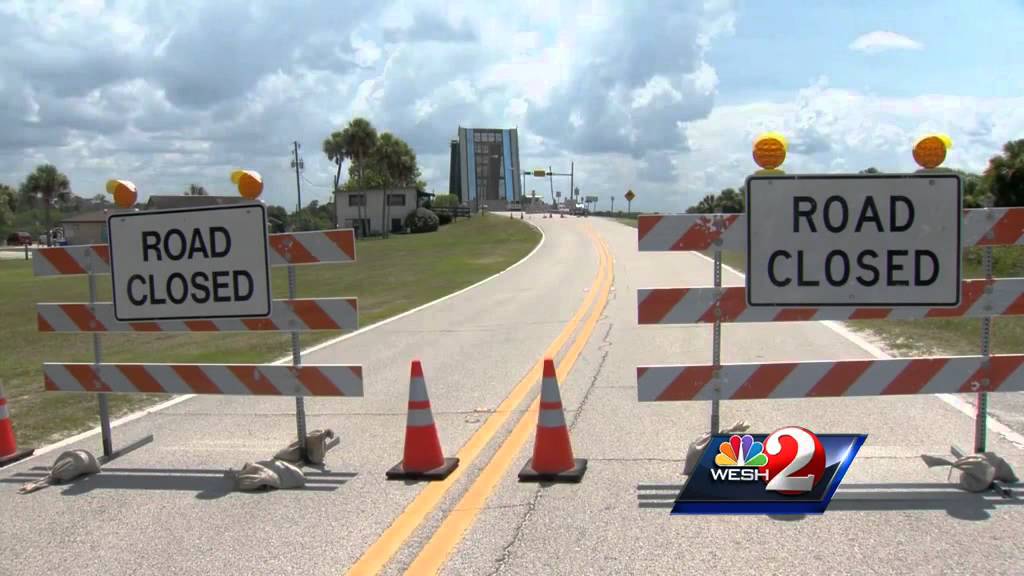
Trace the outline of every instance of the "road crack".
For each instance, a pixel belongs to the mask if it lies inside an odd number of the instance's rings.
[[[543,493],[542,489],[538,486],[532,498],[525,506],[525,510],[516,525],[511,539],[503,548],[494,568],[487,576],[497,576],[510,565],[512,551],[519,543],[530,518],[536,510]],[[600,358],[593,376],[577,409],[573,411],[568,427],[570,431],[574,429],[589,401],[593,391],[604,367],[612,345],[610,337],[614,324],[610,323],[598,346]],[[602,320],[606,320],[606,316],[602,316]]]

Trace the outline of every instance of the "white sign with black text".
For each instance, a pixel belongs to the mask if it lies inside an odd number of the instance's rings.
[[[959,305],[961,273],[961,186],[959,176],[953,173],[900,175],[751,176],[747,181],[747,303],[751,306],[776,306],[943,307]]]
[[[263,317],[271,313],[271,297],[265,208],[261,203],[115,214],[107,219],[115,316],[118,321],[139,321]]]

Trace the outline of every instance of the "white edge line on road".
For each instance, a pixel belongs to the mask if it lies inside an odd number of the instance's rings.
[[[382,320],[352,332],[323,342],[303,350],[302,354],[308,354],[411,315],[473,289],[494,279],[516,268],[533,257],[545,242],[546,236],[541,228],[528,220],[520,220],[534,227],[541,235],[540,241],[530,253],[507,268],[462,289],[399,314]],[[173,406],[195,397],[195,394],[180,395],[172,399],[124,416],[111,421],[111,429]],[[35,450],[34,454],[18,463],[27,462],[41,456],[100,433],[99,426]],[[292,357],[288,354],[270,363],[273,364],[283,364],[291,361]]]
[[[842,322],[830,321],[821,321],[825,326],[859,347],[876,359],[888,359],[893,358],[882,350],[848,328]],[[987,418],[987,425],[988,429],[998,434],[1018,448],[1024,450],[1024,436],[1018,433],[1000,421],[990,413]],[[935,396],[953,408],[973,419],[977,416],[975,407],[953,394],[936,394]],[[746,276],[742,273],[733,268],[723,264],[723,268],[742,277]],[[713,263],[713,259],[700,252],[695,253]]]

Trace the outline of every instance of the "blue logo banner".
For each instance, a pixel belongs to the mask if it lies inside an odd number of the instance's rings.
[[[867,436],[862,434],[816,434],[800,427],[787,427],[770,434],[714,435],[675,502],[671,514],[823,514]]]

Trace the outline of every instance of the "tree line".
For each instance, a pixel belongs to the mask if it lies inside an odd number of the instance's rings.
[[[986,169],[980,174],[949,168],[938,168],[937,171],[953,172],[961,175],[963,186],[963,204],[965,208],[980,208],[990,203],[995,207],[1024,206],[1024,139],[1007,142],[1003,147],[1002,152],[992,157]],[[726,188],[718,194],[708,194],[697,203],[687,209],[686,213],[741,213],[746,209],[742,184],[738,189]],[[882,174],[876,167],[870,167],[858,172],[862,174]]]

